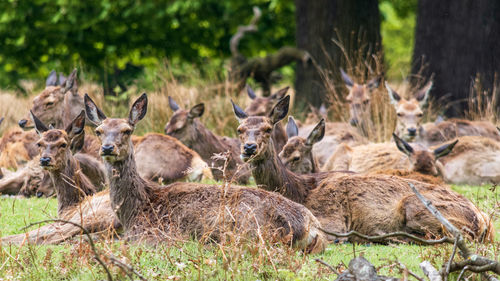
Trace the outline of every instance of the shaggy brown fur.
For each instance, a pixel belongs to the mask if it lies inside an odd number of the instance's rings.
[[[376,235],[398,231],[406,231],[417,235],[438,237],[444,235],[442,226],[425,208],[421,202],[409,199],[414,195],[410,188],[409,183],[414,185],[451,221],[471,238],[480,238],[484,236],[492,240],[494,231],[487,217],[464,197],[455,193],[445,186],[436,186],[392,176],[331,173],[300,176],[288,171],[273,152],[271,134],[267,129],[285,117],[288,111],[289,97],[285,97],[274,107],[270,117],[248,117],[238,106],[232,105],[240,123],[238,130],[242,147],[242,157],[251,164],[253,175],[260,188],[278,192],[295,201],[302,203],[317,216],[323,227],[331,231],[342,232],[353,230],[370,235]],[[243,146],[254,142],[257,147],[252,153]],[[309,181],[312,177],[316,181]]]
[[[35,143],[38,138],[37,134],[33,131],[25,132],[19,129],[13,129],[5,133],[0,143],[0,167],[8,169],[17,169],[23,166],[30,160],[34,158],[38,154],[38,150]]]
[[[151,133],[146,135],[142,138],[137,140],[135,144],[135,157],[137,161],[138,172],[143,178],[157,182],[161,180],[164,183],[171,183],[182,179],[197,180],[204,178],[211,178],[211,172],[207,165],[196,152],[188,148],[176,139],[165,135]]]
[[[169,97],[170,107],[175,112],[165,127],[165,134],[175,138],[191,149],[197,152],[202,158],[212,169],[212,173],[217,180],[223,180],[224,175],[221,170],[224,166],[226,160],[219,158],[213,158],[217,154],[230,153],[226,171],[229,178],[236,176],[237,182],[244,184],[248,183],[250,172],[238,156],[239,144],[232,139],[215,135],[198,120],[202,115],[204,111],[204,104],[200,104],[196,105],[188,111],[179,107],[171,97]],[[140,160],[136,157],[139,164]]]
[[[299,247],[309,249],[316,252],[324,249],[324,240],[318,229],[319,224],[315,218],[307,209],[280,196],[253,189],[241,187],[229,187],[223,192],[219,186],[188,183],[175,183],[161,189],[156,185],[141,178],[137,172],[130,135],[138,121],[144,117],[147,109],[147,98],[145,93],[133,104],[129,119],[108,119],[87,95],[85,99],[88,118],[99,125],[96,131],[100,137],[104,149],[102,155],[107,167],[110,178],[110,192],[111,204],[124,228],[128,237],[134,239],[146,239],[153,242],[163,239],[162,233],[173,234],[177,233],[197,237],[207,236],[217,239],[224,231],[231,230],[236,231],[243,230],[253,237],[260,227],[270,230],[269,234],[279,240],[289,240]]]

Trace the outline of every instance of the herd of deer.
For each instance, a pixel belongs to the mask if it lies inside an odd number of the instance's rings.
[[[423,237],[438,237],[445,234],[442,226],[426,209],[409,187],[411,183],[440,210],[442,214],[471,239],[492,240],[495,232],[490,218],[466,198],[452,191],[446,183],[500,183],[500,136],[495,126],[489,123],[454,119],[422,125],[423,107],[433,83],[428,84],[410,99],[405,99],[385,84],[397,113],[397,122],[393,143],[369,143],[363,135],[363,122],[369,114],[370,92],[379,86],[380,79],[376,78],[365,84],[358,84],[342,71],[342,77],[350,92],[346,99],[350,103],[351,123],[319,121],[316,125],[308,122],[299,127],[291,116],[285,129],[280,122],[288,115],[290,99],[285,88],[269,97],[259,97],[248,87],[251,104],[244,110],[231,101],[239,125],[237,129],[238,139],[218,136],[205,127],[199,119],[204,114],[204,104],[198,104],[188,110],[182,108],[169,96],[169,104],[174,113],[165,127],[165,135],[151,133],[141,137],[133,135],[135,128],[147,112],[148,100],[146,94],[141,95],[131,107],[128,118],[109,118],[86,93],[83,98],[78,92],[75,69],[67,78],[52,71],[47,80],[45,90],[33,99],[33,105],[26,118],[19,121],[21,129],[7,131],[0,143],[0,193],[45,196],[57,195],[59,219],[79,224],[92,233],[116,233],[121,238],[155,243],[177,235],[218,240],[223,239],[227,232],[243,234],[247,237],[265,237],[268,241],[288,243],[307,252],[321,252],[326,244],[339,239],[320,231],[343,232],[354,230],[369,235],[403,231]],[[59,243],[80,234],[80,229],[71,223],[55,222],[24,234],[2,237],[2,243],[30,243],[44,244]],[[224,180],[222,185],[193,183],[205,178]],[[235,186],[232,182],[247,184],[252,175],[258,188]],[[94,127],[95,134],[85,134],[85,124]]]

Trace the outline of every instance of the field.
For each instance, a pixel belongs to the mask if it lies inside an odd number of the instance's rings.
[[[331,244],[324,253],[316,255],[306,255],[294,251],[283,245],[273,246],[260,242],[249,242],[236,245],[228,243],[202,244],[196,241],[177,241],[165,243],[157,246],[141,245],[118,241],[98,241],[96,245],[97,251],[101,254],[115,280],[127,279],[126,273],[110,261],[109,255],[126,263],[148,280],[334,280],[337,276],[324,266],[314,260],[320,259],[339,269],[343,269],[354,256],[362,255],[375,265],[381,274],[402,277],[401,268],[396,262],[403,264],[419,276],[424,276],[418,264],[424,260],[429,260],[436,266],[441,266],[449,257],[452,249],[452,245],[427,246],[398,244],[382,245]],[[81,238],[77,238],[62,245],[54,246],[35,246],[26,244],[20,247],[2,247],[0,253],[0,280],[106,280],[106,273],[93,257],[93,252],[87,241]],[[49,199],[2,197],[0,201],[0,228],[2,236],[24,232],[22,228],[33,222],[56,217],[57,209],[56,199]],[[491,244],[470,246],[482,254],[498,259],[500,252],[500,221],[499,217],[500,189],[489,186],[454,186],[453,189],[465,195],[486,212],[495,214],[496,242]],[[452,281],[458,275],[452,275]]]

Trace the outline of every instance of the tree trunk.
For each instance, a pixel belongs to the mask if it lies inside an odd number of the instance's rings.
[[[345,67],[345,61],[341,50],[331,39],[342,42],[349,55],[363,47],[363,53],[377,53],[381,47],[379,10],[378,9],[378,0],[295,0],[296,8],[296,40],[298,48],[307,51],[316,62],[318,66],[339,75],[338,67]],[[319,107],[321,103],[326,101],[326,91],[319,71],[312,63],[304,64],[299,63],[296,67],[296,77],[295,86],[299,103],[310,104]]]
[[[437,101],[441,107],[447,107],[446,116],[462,116],[466,107],[471,85],[476,75],[480,75],[483,89],[492,88],[495,73],[500,73],[500,0],[419,0],[415,44],[413,59],[413,74],[418,73],[422,63],[428,64],[423,73],[424,77],[428,78],[434,73],[434,84],[431,94]]]

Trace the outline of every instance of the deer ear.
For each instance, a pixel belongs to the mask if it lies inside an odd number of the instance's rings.
[[[201,103],[196,105],[191,108],[188,114],[188,118],[195,119],[193,118],[198,118],[202,116],[204,112],[204,103]]]
[[[58,79],[58,85],[60,85],[60,86],[64,85],[67,79],[68,78],[63,75],[65,74],[60,73]]]
[[[367,87],[371,90],[378,88],[382,78],[382,76],[378,76],[370,80],[366,83]]]
[[[80,114],[71,122],[65,130],[67,133],[71,143],[70,148],[73,154],[79,151],[83,148],[84,142],[85,133],[84,129],[85,123],[85,111],[82,110]]]
[[[248,116],[244,111],[243,109],[242,109],[231,100],[232,105],[234,113],[240,123],[245,119],[249,117]]]
[[[400,138],[395,134],[393,132],[393,137],[395,141],[397,147],[400,151],[409,156],[414,152],[414,150],[411,146],[410,144]]]
[[[96,125],[100,125],[105,119],[107,119],[106,115],[100,110],[94,102],[88,95],[89,94],[85,94],[84,97],[84,101],[86,114],[89,120]]]
[[[168,96],[169,105],[170,107],[174,112],[180,109],[180,107],[171,96]]]
[[[37,133],[40,135],[44,132],[45,132],[49,130],[46,125],[35,116],[31,110],[30,111],[30,115],[33,122],[35,126],[34,126]]]
[[[274,106],[269,114],[269,118],[270,118],[272,123],[275,124],[282,120],[284,118],[285,118],[288,113],[290,100],[290,95],[289,97],[288,95],[283,98],[279,100],[275,106]]]
[[[444,156],[448,155],[452,150],[457,143],[458,143],[458,138],[457,140],[451,143],[443,145],[436,149],[434,151],[435,158],[437,159]]]
[[[427,102],[430,90],[432,89],[433,83],[432,81],[429,81],[426,85],[417,92],[415,96],[416,99],[419,103],[422,108],[426,103]]]
[[[320,121],[311,132],[307,138],[306,141],[306,145],[311,146],[316,143],[322,140],[325,134],[325,121],[326,120],[322,119]]]
[[[77,69],[75,68],[66,80],[64,86],[64,93],[68,92],[70,90],[76,89],[76,83]]]
[[[320,106],[319,110],[319,114],[324,117],[325,117],[325,119],[328,114],[328,110],[324,103],[323,102]]]
[[[147,110],[147,106],[148,102],[147,95],[146,93],[143,93],[133,104],[129,114],[129,123],[135,126],[137,123],[145,117]]]
[[[289,139],[293,137],[298,136],[298,128],[296,123],[293,117],[291,116],[289,116],[288,121],[286,128],[286,132],[287,136]]]
[[[257,97],[253,89],[248,85],[246,86],[247,92],[247,93],[250,99],[254,100]]]
[[[287,86],[287,87],[281,89],[277,91],[277,92],[270,96],[271,99],[275,99],[279,100],[283,98],[286,94],[288,91],[290,87]]]
[[[386,80],[385,85],[385,86],[388,92],[389,98],[391,102],[393,105],[397,105],[397,103],[401,100],[401,96],[395,91],[391,88],[387,82]]]
[[[341,75],[342,79],[347,87],[347,88],[351,89],[349,88],[353,87],[354,83],[352,80],[342,68],[340,68]]]
[[[58,80],[57,74],[55,70],[52,70],[49,74],[49,75],[46,80],[46,86],[57,86],[57,78]]]

